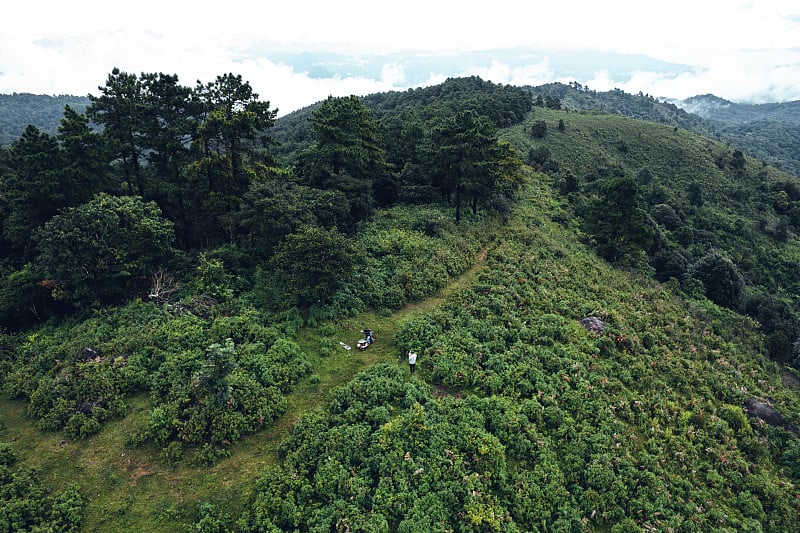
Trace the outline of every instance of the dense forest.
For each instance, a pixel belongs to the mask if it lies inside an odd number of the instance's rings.
[[[797,301],[800,218],[800,180],[703,131],[704,122],[684,113],[672,124],[652,99],[639,97],[661,119],[581,109],[571,95],[589,92],[574,85],[561,94],[461,78],[422,90],[333,98],[281,118],[241,77],[229,73],[190,88],[162,73],[131,74],[115,69],[82,111],[67,105],[55,134],[31,126],[0,152],[0,247],[0,404],[0,530],[117,531],[787,531],[800,521],[800,308]],[[376,341],[363,351],[354,346],[365,328],[373,329]],[[405,362],[408,351],[420,353],[414,375]]]

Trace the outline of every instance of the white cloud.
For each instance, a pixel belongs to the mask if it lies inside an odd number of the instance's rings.
[[[586,51],[591,50],[636,54],[695,67],[689,72],[668,75],[639,71],[619,80],[605,65],[597,64],[594,79],[577,80],[599,90],[614,87],[679,98],[709,91],[729,99],[800,98],[797,82],[800,76],[800,4],[795,0],[735,1],[723,0],[674,0],[666,4],[636,0],[529,2],[499,0],[478,6],[457,1],[412,0],[379,6],[367,0],[267,2],[255,3],[245,0],[227,0],[221,8],[208,10],[188,1],[141,0],[122,12],[98,0],[9,2],[0,21],[0,92],[94,94],[114,66],[129,72],[176,72],[184,84],[193,85],[196,80],[208,81],[225,72],[241,73],[263,97],[285,112],[333,95],[358,94],[404,88],[411,74],[402,61],[388,60],[378,73],[321,80],[268,56],[250,56],[248,50],[257,42],[288,50],[327,50],[351,56],[354,66],[367,55],[422,51],[438,56],[507,48]],[[464,72],[500,83],[536,85],[561,78],[558,67],[540,58],[525,66],[499,57],[489,64],[475,64]],[[427,84],[444,80],[447,75],[431,70]]]
[[[529,85],[534,86],[553,81],[556,79],[556,74],[551,67],[549,58],[546,58],[539,62],[534,64],[513,67],[499,60],[493,60],[489,67],[475,67],[461,74],[464,75],[477,75],[484,79],[497,83],[507,84],[521,86]]]
[[[387,64],[382,67],[380,79],[383,83],[388,85],[391,87],[401,87],[406,83],[405,70],[403,66],[396,63],[390,63],[392,64]]]
[[[606,71],[599,71],[594,78],[586,83],[590,88],[597,90],[609,90],[616,87],[631,93],[643,92],[654,96],[683,99],[700,94],[711,93],[732,101],[759,103],[781,101],[800,100],[800,86],[796,83],[800,78],[800,51],[796,52],[796,57],[775,57],[771,52],[747,52],[732,58],[721,56],[707,67],[699,67],[676,75],[645,71],[638,71],[623,79],[616,79]]]
[[[264,59],[243,61],[235,72],[242,74],[245,80],[249,81],[255,91],[260,95],[261,99],[270,101],[272,109],[278,108],[280,116],[331,96],[347,96],[351,94],[361,94],[360,87],[369,87],[370,92],[375,92],[380,83],[375,81],[355,78],[333,78],[317,79],[310,77],[307,73],[297,72],[290,66],[281,63],[277,63]]]
[[[595,73],[595,77],[584,83],[588,87],[593,90],[600,91],[607,91],[619,86],[615,81],[610,78],[609,73],[605,70],[600,70]]]

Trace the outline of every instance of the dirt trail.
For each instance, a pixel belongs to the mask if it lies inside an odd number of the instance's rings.
[[[302,379],[287,397],[288,410],[269,428],[258,435],[247,437],[241,441],[239,453],[251,453],[267,464],[276,461],[278,447],[289,434],[291,428],[305,412],[323,403],[333,389],[349,381],[357,374],[379,362],[387,362],[405,365],[405,360],[393,339],[400,326],[406,321],[418,315],[429,311],[443,304],[449,296],[471,282],[484,266],[484,262],[491,245],[487,245],[477,254],[475,262],[470,269],[428,298],[407,305],[388,316],[383,316],[371,311],[343,321],[343,325],[353,337],[342,340],[354,348],[349,351],[339,347],[337,338],[333,354],[325,358],[318,358],[314,366],[318,367],[313,374]],[[353,347],[362,325],[369,325],[375,332],[376,342],[361,353]],[[301,331],[299,341],[307,353],[314,353],[314,343],[319,341],[312,330]],[[247,444],[256,439],[259,445],[252,447]]]

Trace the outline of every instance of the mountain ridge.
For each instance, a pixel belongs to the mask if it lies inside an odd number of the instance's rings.
[[[395,94],[363,99],[396,135],[383,138],[393,171],[402,194],[332,244],[337,251],[352,243],[353,271],[325,270],[342,284],[325,304],[275,309],[293,280],[287,275],[271,279],[270,249],[288,242],[301,253],[289,264],[301,268],[327,253],[299,240],[319,233],[313,213],[336,204],[334,195],[311,203],[302,167],[254,168],[252,184],[223,212],[237,233],[184,253],[173,271],[175,292],[140,298],[47,322],[18,334],[0,334],[0,382],[11,410],[0,409],[0,439],[9,470],[33,467],[56,496],[74,480],[86,500],[86,530],[224,530],[505,531],[788,530],[798,519],[800,439],[786,427],[799,427],[800,391],[783,375],[795,377],[800,245],[800,180],[724,144],[675,125],[622,116],[636,111],[695,120],[649,97],[612,93],[604,105],[619,107],[617,115],[570,107],[568,99],[546,99],[523,114],[498,86],[462,79],[408,101]],[[431,175],[424,156],[439,146],[431,133],[457,109],[467,118],[504,101],[494,119],[512,124],[498,130],[498,147],[511,146],[520,174],[502,176],[516,185],[467,210],[457,223],[446,189],[413,197],[402,190]],[[51,294],[32,273],[5,269],[4,301],[18,303],[22,282]],[[293,151],[314,150],[316,141],[301,116],[281,133],[295,139]],[[770,425],[745,409],[767,399],[791,425]],[[376,343],[366,352],[349,349],[365,327],[375,330]],[[405,356],[412,349],[420,354],[415,375],[410,375]],[[303,223],[277,244],[262,238]],[[580,322],[590,316],[602,327],[590,332]],[[236,417],[257,406],[262,418]],[[351,184],[343,180],[328,185],[332,193]],[[93,201],[92,218],[109,210]],[[596,97],[583,89],[574,97]]]

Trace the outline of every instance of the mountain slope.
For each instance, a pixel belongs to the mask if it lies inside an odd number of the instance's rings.
[[[539,96],[558,99],[564,109],[615,114],[659,123],[683,129],[716,140],[728,143],[748,154],[800,176],[800,136],[797,126],[800,121],[800,102],[792,102],[761,104],[737,104],[712,95],[700,95],[682,101],[641,94],[635,95],[616,89],[609,91],[595,91],[574,82],[572,84],[552,83],[527,88],[535,98]]]
[[[55,135],[66,105],[70,106],[78,112],[83,113],[89,103],[88,97],[64,95],[54,96],[23,93],[0,94],[0,146],[7,146],[18,139],[29,124],[33,124],[42,131],[51,135]]]
[[[736,150],[682,130],[648,122],[627,119],[617,116],[566,112],[536,108],[530,121],[509,130],[508,136],[524,152],[546,149],[549,155],[544,165],[559,170],[552,172],[558,180],[571,173],[585,192],[590,192],[596,181],[605,177],[623,174],[636,177],[646,208],[651,209],[657,205],[669,205],[678,217],[668,230],[667,237],[684,242],[683,247],[694,255],[715,246],[725,248],[744,270],[752,283],[764,286],[773,291],[790,290],[798,280],[791,266],[798,259],[797,236],[800,229],[794,216],[796,196],[793,191],[800,181],[791,175],[747,157],[734,160]],[[540,120],[547,125],[547,135],[539,139],[530,133],[531,124]],[[782,220],[789,225],[787,234],[777,235],[776,231]],[[785,206],[776,199],[785,195],[792,198]],[[563,123],[563,132],[559,130],[559,122]]]
[[[533,87],[526,87],[534,97],[550,97],[558,100],[562,109],[578,111],[588,111],[625,116],[682,128],[694,133],[713,138],[715,131],[713,126],[700,117],[684,110],[672,103],[644,94],[633,95],[618,89],[610,91],[596,91],[575,82],[571,84],[551,83]]]
[[[688,111],[704,118],[716,125],[722,138],[752,155],[800,176],[800,108],[800,101],[762,104],[738,104],[709,95],[693,97],[676,103]]]
[[[548,220],[556,216],[545,175],[531,175],[531,186],[476,281],[450,297],[442,307],[403,323],[396,339],[397,351],[419,350],[417,378],[407,379],[395,368],[379,364],[335,392],[330,402],[301,419],[282,449],[283,462],[263,471],[248,507],[237,524],[240,531],[343,529],[376,531],[485,530],[525,531],[576,530],[710,530],[714,528],[781,530],[798,520],[792,462],[798,443],[796,434],[748,420],[741,406],[750,398],[770,396],[778,410],[796,422],[799,391],[784,385],[779,370],[759,355],[752,322],[702,301],[683,302],[671,289],[629,276],[604,264],[577,241],[573,232]],[[598,335],[585,330],[577,322],[588,314],[604,321],[606,329]]]
[[[642,198],[634,198],[653,220],[656,244],[694,263],[718,247],[735,260],[751,291],[768,291],[796,307],[799,180],[721,145],[673,127],[610,115],[538,108],[501,134],[529,161],[517,202],[505,223],[488,211],[469,212],[459,226],[449,222],[451,208],[432,204],[382,210],[354,236],[366,269],[342,290],[345,296],[393,285],[393,298],[414,294],[421,299],[411,308],[308,316],[311,327],[303,327],[300,312],[271,314],[262,308],[265,286],[227,274],[219,261],[206,280],[219,285],[219,306],[202,299],[159,305],[142,301],[1,339],[3,389],[25,391],[40,374],[45,375],[29,404],[5,399],[0,441],[15,441],[23,467],[36,467],[48,485],[60,490],[74,479],[88,497],[86,530],[385,531],[545,531],[736,530],[787,531],[798,522],[800,394],[796,372],[767,358],[767,335],[754,320],[708,301],[698,284],[653,280],[661,271],[647,262],[651,249],[641,249],[632,264],[620,269],[597,257],[595,237],[583,217],[609,180],[632,177]],[[182,375],[181,383],[201,383],[206,363],[194,369],[194,354],[229,337],[235,340],[239,367],[230,383],[235,399],[247,402],[250,370],[289,386],[283,418],[224,448],[231,455],[210,466],[191,464],[172,447],[140,442],[136,435],[172,416],[143,393],[147,381]],[[42,410],[51,388],[77,382],[92,393],[119,386],[125,418],[108,421],[80,441],[80,426],[72,425],[76,440],[38,429],[24,418]],[[291,384],[289,372],[263,356],[269,344],[297,345],[311,373]],[[379,343],[364,353],[342,349],[340,341],[353,342],[362,327],[374,328]],[[416,376],[410,377],[404,356],[411,348],[420,354]],[[83,350],[93,342],[113,357],[87,358]],[[580,321],[588,316],[603,323],[603,329],[587,330]],[[233,412],[235,401],[219,407],[219,417]],[[194,405],[190,391],[175,401]],[[95,397],[80,405],[93,410]],[[448,281],[472,267],[467,277]],[[230,246],[224,258],[237,258]]]

